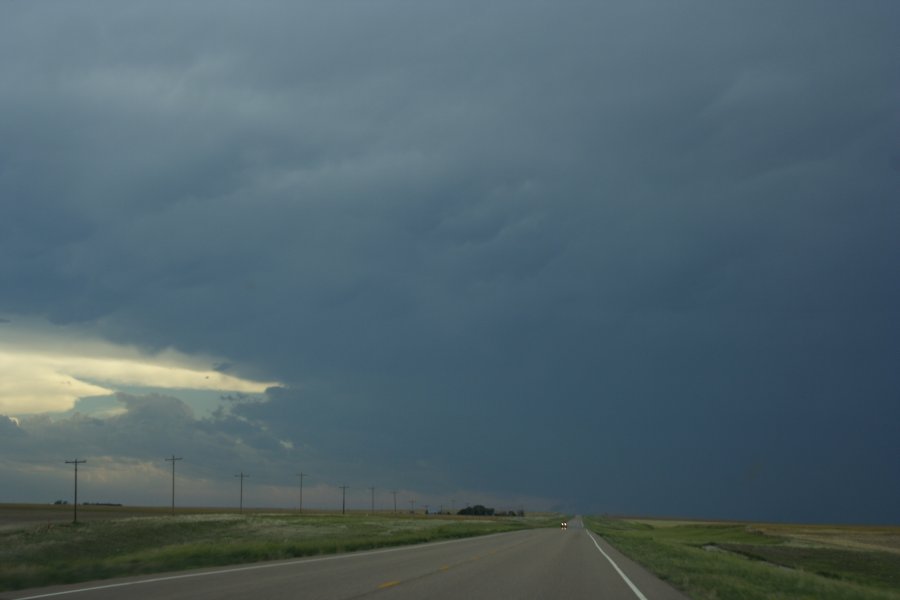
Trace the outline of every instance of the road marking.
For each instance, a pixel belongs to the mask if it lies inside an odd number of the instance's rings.
[[[378,589],[384,589],[392,587],[399,585],[402,582],[398,580],[393,580],[395,581],[389,581],[378,585]]]
[[[609,562],[630,588],[639,599],[640,600],[648,600],[642,593],[624,573],[608,554],[603,550],[594,537],[587,529],[584,529],[596,547],[600,552]]]
[[[488,539],[497,536],[505,535],[510,532],[505,532],[444,541],[411,546],[405,546],[351,553],[315,558],[306,558],[251,565],[247,566],[181,574],[89,587],[15,598],[15,600],[33,600],[100,590],[192,578],[280,567],[308,563],[338,560],[372,555],[383,554],[421,548],[460,543],[468,541]]]

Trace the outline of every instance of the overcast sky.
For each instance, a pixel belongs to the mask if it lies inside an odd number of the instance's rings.
[[[239,471],[244,471],[246,505],[294,506],[301,470],[310,505],[339,507],[338,485],[351,485],[351,501],[366,507],[372,485],[382,506],[411,500],[456,507],[471,502],[530,509],[771,520],[900,523],[900,133],[898,72],[900,5],[895,0],[763,2],[632,1],[296,1],[202,2],[1,2],[0,7],[0,416],[0,502],[70,499],[72,472],[62,461],[81,458],[80,500],[162,505],[169,501],[170,456],[177,455],[182,503],[236,505]]]

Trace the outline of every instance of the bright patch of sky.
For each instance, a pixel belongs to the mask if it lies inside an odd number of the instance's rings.
[[[22,325],[5,322],[0,340],[0,413],[16,416],[45,413],[63,413],[74,410],[99,416],[117,414],[124,410],[114,397],[115,393],[147,394],[164,390],[177,390],[180,397],[199,413],[208,413],[217,408],[223,395],[260,393],[278,383],[253,381],[224,373],[213,368],[217,361],[213,358],[190,356],[171,349],[156,353],[146,353],[136,348],[91,338],[69,328],[53,327],[31,322]]]

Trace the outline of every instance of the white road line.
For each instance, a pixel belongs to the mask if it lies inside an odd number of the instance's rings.
[[[327,561],[337,560],[409,550],[414,548],[419,550],[426,546],[431,547],[489,538],[504,534],[498,533],[423,544],[408,546],[402,546],[384,549],[333,555],[324,557],[301,559],[257,564],[241,567],[190,573],[147,579],[75,589],[17,598],[13,600],[32,600],[99,590],[199,577],[218,575],[239,572]]]
[[[646,596],[639,590],[612,559],[601,547],[589,530],[585,529],[585,530],[596,547],[600,552],[609,562],[630,588],[639,599],[640,600],[647,600]]]

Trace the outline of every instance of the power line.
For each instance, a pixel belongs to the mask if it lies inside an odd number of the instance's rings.
[[[302,472],[296,474],[299,478],[300,485],[299,506],[299,512],[302,513],[303,507],[303,478],[309,475]]]
[[[171,458],[166,458],[165,460],[172,463],[172,484],[171,505],[172,515],[176,514],[175,513],[175,463],[179,461],[184,459],[180,457],[177,457],[173,454]]]
[[[244,478],[250,478],[249,474],[244,474],[241,470],[241,472],[233,477],[240,477],[240,497],[239,512],[242,513],[243,497],[243,482]]]
[[[85,460],[81,460],[77,459],[70,461],[65,461],[66,464],[74,464],[74,493],[73,516],[73,523],[77,523],[77,516],[78,494],[78,465],[88,462]]]

